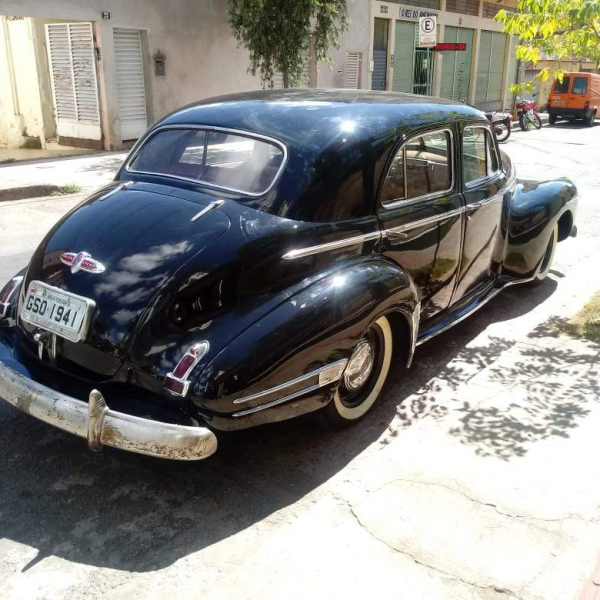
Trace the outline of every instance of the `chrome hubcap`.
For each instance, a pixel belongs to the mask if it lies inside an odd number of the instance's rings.
[[[353,391],[359,389],[367,380],[373,368],[374,362],[374,353],[371,344],[366,340],[361,340],[355,349],[346,368],[344,376],[344,384],[347,389]]]

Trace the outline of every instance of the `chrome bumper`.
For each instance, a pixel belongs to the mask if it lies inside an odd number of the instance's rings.
[[[177,425],[141,418],[110,410],[100,392],[94,390],[90,395],[89,404],[57,392],[22,375],[0,362],[0,397],[23,412],[58,428],[88,440],[89,447],[98,452],[104,445],[146,455],[177,460],[197,460],[205,458],[213,454],[217,447],[217,439],[213,432],[206,428]]]

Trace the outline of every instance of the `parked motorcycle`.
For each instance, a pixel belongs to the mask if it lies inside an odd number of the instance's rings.
[[[498,112],[487,113],[486,111],[485,115],[488,120],[492,123],[494,132],[499,143],[500,142],[505,142],[510,137],[511,129],[512,116],[510,113]]]
[[[532,125],[537,129],[541,129],[542,123],[537,103],[533,100],[519,99],[516,105],[517,113],[520,127],[523,131],[527,131]]]

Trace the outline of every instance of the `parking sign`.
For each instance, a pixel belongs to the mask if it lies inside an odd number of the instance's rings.
[[[419,47],[436,47],[437,37],[436,16],[419,17],[419,41],[418,43]]]

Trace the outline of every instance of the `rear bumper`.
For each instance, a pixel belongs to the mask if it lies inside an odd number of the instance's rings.
[[[548,113],[550,116],[568,118],[568,117],[579,118],[587,118],[591,111],[583,108],[579,109],[562,107],[548,107]]]
[[[186,426],[155,421],[111,410],[107,406],[100,392],[94,390],[90,395],[90,402],[86,403],[55,391],[19,373],[0,361],[0,397],[23,412],[58,428],[88,440],[88,444],[92,450],[100,450],[104,445],[146,455],[177,460],[197,460],[206,458],[216,452],[217,440],[213,432],[206,428]]]

